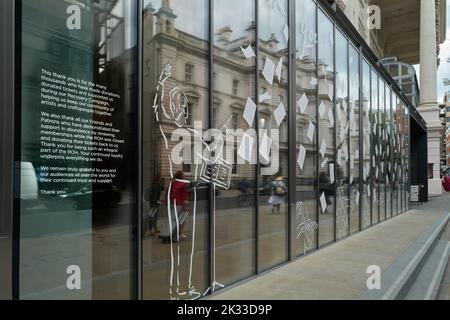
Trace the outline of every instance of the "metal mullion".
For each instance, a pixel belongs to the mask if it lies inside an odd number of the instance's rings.
[[[295,13],[296,5],[295,0],[288,0],[288,14],[289,36],[288,50],[289,52],[288,62],[289,92],[288,129],[288,140],[289,148],[288,152],[289,162],[288,168],[289,176],[288,186],[289,185],[288,199],[289,204],[288,223],[288,257],[289,261],[295,260],[297,256],[296,251],[296,206],[296,154],[296,74],[296,42]]]
[[[255,51],[256,56],[255,61],[255,80],[254,101],[257,101],[258,106],[255,118],[256,120],[255,128],[256,134],[256,160],[255,181],[254,185],[255,189],[255,253],[255,273],[259,275],[259,232],[260,228],[259,223],[259,175],[261,168],[259,159],[260,141],[259,136],[259,132],[260,114],[258,97],[259,87],[259,61],[260,57],[259,34],[259,0],[255,0],[255,34]]]
[[[384,181],[384,187],[385,185],[384,192],[384,211],[385,221],[389,220],[388,219],[387,204],[387,189],[386,172],[386,168],[387,150],[387,143],[385,140],[385,138],[387,126],[386,111],[387,107],[387,98],[386,93],[387,83],[383,81],[384,82],[383,86],[384,88],[383,93],[384,91],[384,109],[383,113],[384,117],[383,142],[383,162],[383,175],[382,177]]]
[[[381,223],[381,199],[380,188],[379,175],[377,178],[375,175],[375,177],[377,181],[377,197],[378,201],[377,205],[378,209],[378,223]],[[378,121],[378,116],[380,108],[380,77],[377,73],[377,106],[376,111],[377,109],[377,114],[376,116]],[[376,133],[375,135],[378,141],[378,137],[377,135],[378,131],[378,127],[382,124],[377,124]],[[376,166],[379,173],[379,165],[380,164],[376,163]],[[376,154],[375,157],[377,158]]]
[[[359,187],[360,191],[359,208],[359,231],[363,231],[362,219],[363,215],[364,199],[363,176],[364,153],[363,132],[364,126],[362,112],[364,106],[363,105],[362,97],[363,95],[362,89],[363,85],[362,58],[362,47],[359,47],[358,63],[359,75],[359,136]]]
[[[334,141],[334,175],[335,179],[334,184],[334,225],[334,241],[337,242],[337,184],[338,186],[337,179],[337,120],[336,122],[337,116],[337,100],[336,77],[337,72],[336,69],[336,27],[335,22],[336,21],[332,20],[333,26],[333,70],[334,92],[334,99],[333,103],[334,107],[333,112],[333,116],[335,120],[334,123],[334,135],[333,133]]]
[[[137,129],[138,158],[137,179],[137,213],[136,222],[137,226],[136,249],[136,260],[137,268],[135,277],[136,285],[135,295],[137,300],[142,300],[143,298],[143,237],[142,233],[143,217],[142,213],[143,191],[143,171],[142,167],[144,162],[143,159],[143,92],[143,31],[143,5],[142,0],[137,0],[137,13],[138,18],[137,23],[137,44],[138,60],[137,64],[138,86],[137,84],[138,94],[137,120],[138,124]]]
[[[316,88],[316,120],[315,118],[316,126],[316,147],[315,151],[316,159],[316,216],[317,225],[316,238],[316,249],[320,248],[319,241],[320,225],[319,221],[320,217],[319,201],[320,193],[320,188],[319,173],[320,169],[319,160],[319,144],[320,124],[318,106],[319,108],[319,86],[317,83]],[[319,69],[318,65],[319,59],[319,52],[318,40],[315,46],[316,46],[316,72],[315,76],[318,80]],[[318,18],[318,8],[315,2],[315,20],[316,34],[317,36],[319,31]]]
[[[392,219],[394,217],[393,202],[393,194],[392,189],[393,191],[392,174],[392,163],[393,159],[392,154],[392,129],[393,117],[392,113],[393,103],[393,92],[392,87],[390,84],[389,87],[390,104],[389,113],[389,137],[388,141],[389,147],[389,161],[388,165],[389,171],[389,176],[390,198],[390,213]]]
[[[209,40],[209,66],[208,85],[209,89],[208,106],[208,128],[212,128],[213,124],[214,100],[214,28],[214,0],[209,0],[209,17],[208,21],[209,27],[209,32],[208,36]],[[210,184],[210,195],[208,203],[209,231],[208,235],[209,255],[209,275],[208,273],[209,288],[213,288],[215,277],[215,251],[215,228],[214,205],[212,200],[215,195],[214,189],[211,182]]]
[[[373,199],[372,182],[373,174],[372,157],[373,153],[372,128],[372,110],[373,100],[372,93],[373,95],[372,84],[372,73],[373,71],[368,62],[369,70],[369,124],[369,139],[370,143],[369,160],[370,163],[369,168],[369,181],[370,197],[369,202],[370,200],[370,225],[372,228],[373,224]]]
[[[14,84],[13,113],[14,118],[12,132],[14,136],[12,140],[14,145],[14,161],[20,161],[21,157],[21,143],[22,133],[20,129],[21,125],[22,107],[21,109],[22,99],[22,88],[21,84],[22,80],[22,1],[14,1],[13,12],[15,23],[12,23],[14,42],[13,48],[14,52],[12,56],[12,62],[14,66],[14,75],[12,80]],[[20,299],[20,237],[21,230],[20,226],[21,222],[20,208],[21,204],[20,200],[16,199],[17,195],[14,194],[12,216],[12,233],[13,237],[12,248],[12,259],[11,263],[12,273],[12,297],[15,301]],[[13,167],[14,172],[13,177],[13,192],[21,189],[20,169]]]
[[[348,129],[347,136],[347,154],[349,161],[347,161],[347,170],[348,176],[347,182],[348,196],[347,210],[348,216],[348,232],[347,237],[351,235],[351,185],[350,181],[351,173],[350,163],[351,149],[351,141],[350,118],[350,114],[349,110],[350,106],[350,52],[350,41],[344,36],[346,40],[346,44],[347,74],[347,106],[348,104],[347,113],[347,125]]]
[[[408,158],[408,178],[407,189],[410,195],[407,203],[407,206],[408,212],[411,208],[411,112],[408,110]],[[447,150],[447,145],[446,148]]]

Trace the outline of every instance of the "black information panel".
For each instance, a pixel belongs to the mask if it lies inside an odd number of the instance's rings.
[[[136,171],[136,113],[137,106],[136,62],[136,1],[114,0],[90,0],[72,1],[50,0],[22,0],[21,144],[21,159],[16,163],[20,173],[20,218],[20,298],[25,299],[60,299],[133,298],[134,246],[134,226]]]

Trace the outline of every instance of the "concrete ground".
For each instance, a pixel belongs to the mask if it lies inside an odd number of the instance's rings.
[[[369,276],[366,272],[368,266],[376,265],[380,267],[382,271],[386,271],[405,250],[437,219],[444,213],[450,211],[450,195],[447,194],[441,197],[433,199],[428,203],[419,207],[414,206],[412,211],[387,221],[310,255],[237,286],[225,290],[210,298],[217,300],[282,300],[323,299],[327,300],[338,299],[358,299],[367,290],[366,281]],[[450,267],[444,279],[444,286],[441,291],[440,299],[450,299]],[[450,231],[448,227],[443,236],[450,237]]]
[[[449,263],[446,270],[440,289],[439,294],[437,298],[439,300],[450,300],[450,263]],[[446,228],[444,232],[441,237],[441,241],[442,240],[450,241],[450,223]]]

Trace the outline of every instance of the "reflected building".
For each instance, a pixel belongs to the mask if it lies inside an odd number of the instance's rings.
[[[9,40],[17,39],[22,59],[13,63],[18,81],[4,96],[20,95],[14,108],[4,108],[16,129],[5,126],[9,140],[0,145],[4,158],[11,153],[4,176],[15,182],[13,187],[0,180],[0,195],[7,209],[0,208],[0,222],[12,219],[11,228],[0,224],[0,244],[0,268],[6,260],[15,272],[0,272],[1,279],[14,279],[8,289],[0,285],[0,297],[23,299],[200,299],[310,253],[410,210],[410,183],[427,168],[418,158],[422,145],[414,143],[420,133],[426,134],[426,123],[402,91],[378,62],[377,56],[358,35],[376,36],[377,32],[359,30],[343,17],[343,0],[336,7],[323,0],[143,0],[104,0],[98,1],[22,0],[21,27]],[[58,161],[41,158],[41,119],[47,111],[85,121],[100,122],[118,135],[121,157],[92,157],[82,163],[62,158]],[[118,94],[110,116],[46,106],[40,98],[42,68],[101,85],[104,91]],[[50,167],[59,174],[85,168],[112,180],[106,183],[47,184],[40,179]],[[69,5],[79,9],[81,30],[67,28],[67,19],[76,19],[76,8],[72,16],[67,14]],[[98,129],[83,132],[86,146],[99,139]],[[45,188],[58,194],[54,197],[32,196]],[[102,147],[112,149],[119,143],[108,139]],[[376,54],[386,49],[374,38]],[[361,9],[380,1],[360,1]],[[59,152],[74,152],[69,145],[59,147]],[[12,13],[14,2],[7,0],[9,6],[5,12]],[[2,45],[1,54],[10,47]]]

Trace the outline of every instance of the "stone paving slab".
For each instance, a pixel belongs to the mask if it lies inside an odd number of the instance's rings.
[[[368,266],[378,265],[383,272],[389,269],[401,255],[405,253],[412,244],[446,212],[450,211],[450,195],[445,195],[410,211],[339,242],[251,280],[213,295],[210,299],[219,300],[299,300],[307,299],[314,300],[333,300],[337,299],[348,300],[358,299],[363,293],[367,291],[366,282],[369,276],[366,272]]]

